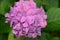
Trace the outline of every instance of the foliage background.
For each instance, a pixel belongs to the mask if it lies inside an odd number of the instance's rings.
[[[42,36],[40,38],[39,36],[36,38],[35,39],[22,37],[18,39],[19,38],[14,37],[14,36],[11,31],[12,29],[9,24],[10,23],[5,23],[5,17],[4,16],[6,12],[9,12],[10,8],[10,6],[13,6],[15,4],[13,3],[19,0],[0,0],[0,40],[60,40],[60,0],[34,0],[36,3],[38,7],[43,6],[43,7],[45,10],[48,17],[47,20],[48,24],[46,28],[42,29]]]

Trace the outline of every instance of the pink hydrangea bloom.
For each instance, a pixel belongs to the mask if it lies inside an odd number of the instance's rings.
[[[47,24],[46,19],[47,19],[47,15],[45,13],[44,9],[42,7],[38,8],[37,9],[36,3],[32,0],[25,1],[27,0],[23,1],[25,0],[20,0],[19,2],[15,2],[15,5],[14,6],[10,8],[10,12],[5,14],[5,17],[8,17],[6,19],[6,23],[9,22],[10,22],[10,26],[14,28],[12,29],[13,35],[14,33],[17,37],[26,36],[24,37],[34,38],[38,36],[41,36],[41,28],[45,28]]]

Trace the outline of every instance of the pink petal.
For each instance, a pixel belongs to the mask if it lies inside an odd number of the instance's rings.
[[[34,16],[27,16],[26,19],[27,17],[27,22],[30,24],[34,23],[34,18],[35,20]]]
[[[34,32],[32,35],[33,38],[36,38],[37,36],[36,32],[35,34]]]
[[[26,18],[24,16],[21,18],[21,22],[25,22]]]
[[[7,13],[6,12],[5,17],[10,17],[9,13]]]
[[[13,27],[13,29],[20,30],[21,29],[20,24],[19,22],[18,24]]]
[[[23,27],[28,27],[28,24],[27,23],[23,23]]]
[[[47,23],[48,22],[44,21],[42,22],[41,23],[41,27],[44,28],[46,27]]]

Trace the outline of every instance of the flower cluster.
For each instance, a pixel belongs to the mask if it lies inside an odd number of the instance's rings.
[[[5,22],[8,23],[9,22],[11,27],[14,29],[12,30],[13,34],[14,34],[18,37],[25,36],[25,37],[34,38],[38,36],[41,36],[41,28],[45,28],[47,24],[46,20],[47,16],[45,13],[44,9],[42,7],[38,8],[37,9],[36,3],[32,0],[27,0],[29,1],[23,0],[18,1],[20,2],[15,2],[15,5],[14,6],[10,8],[10,12],[5,14],[6,20]]]

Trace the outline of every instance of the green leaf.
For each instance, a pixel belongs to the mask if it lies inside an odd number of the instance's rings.
[[[10,23],[5,23],[5,17],[2,15],[0,15],[0,33],[8,33],[11,29],[10,25],[8,24]]]
[[[38,40],[35,38],[31,38],[25,37],[21,37],[19,38],[14,38],[17,40]]]
[[[55,31],[60,30],[60,8],[52,8],[48,10],[47,13],[48,18],[47,19],[48,24],[46,28],[44,29],[47,31]]]
[[[42,32],[41,35],[42,36],[38,36],[34,39],[37,40],[50,40],[52,36],[50,34],[46,32]]]
[[[46,37],[46,33],[42,33],[41,38],[41,40],[47,40]]]
[[[2,2],[1,0],[0,9],[0,14],[4,14],[3,15],[10,10],[9,9],[10,6],[8,2],[3,0]]]
[[[9,40],[7,39],[8,37],[8,33],[2,33],[4,34],[0,34],[0,40]]]
[[[54,37],[50,40],[60,40],[60,37]]]
[[[4,15],[5,13],[9,12],[11,6],[13,5],[14,1],[15,0],[11,1],[13,0],[2,0],[0,4],[0,14]]]
[[[48,9],[52,8],[53,7],[58,7],[58,1],[60,0],[43,0],[45,1],[44,5],[46,5],[45,8]]]
[[[42,33],[40,39],[41,40],[50,40],[52,37],[49,33],[43,32]]]
[[[30,39],[23,37],[19,37],[21,38],[15,38],[18,40],[28,40]]]
[[[10,31],[8,38],[8,40],[14,40],[14,34],[11,32]]]
[[[40,7],[41,6],[41,2],[43,1],[39,0],[34,0],[36,3],[37,7]]]

